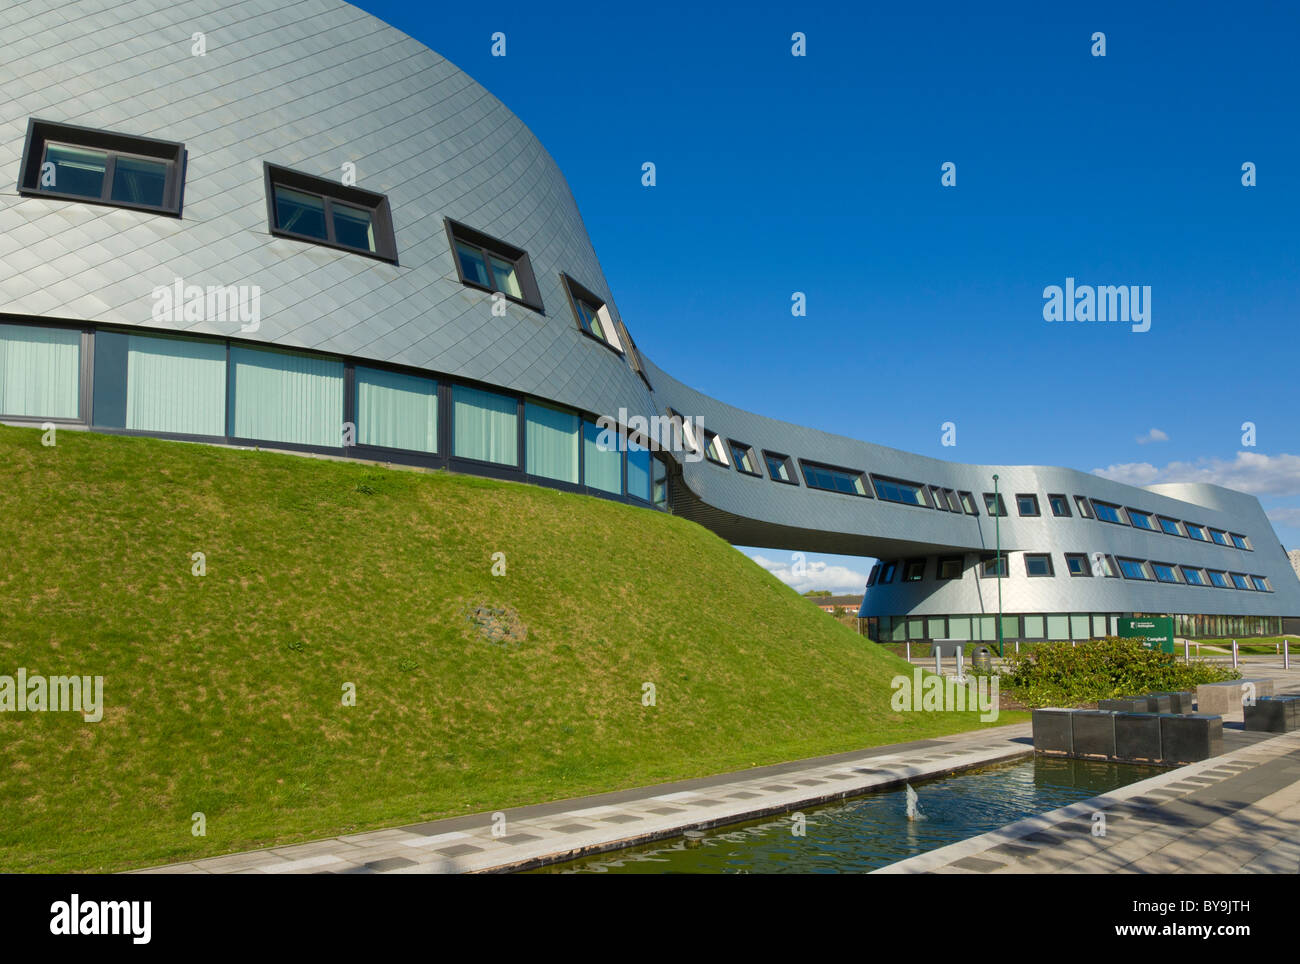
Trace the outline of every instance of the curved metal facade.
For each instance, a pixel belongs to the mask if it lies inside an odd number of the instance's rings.
[[[1002,547],[1012,554],[1001,607],[1011,613],[1201,613],[1280,616],[1300,613],[1300,585],[1256,498],[1207,485],[1130,487],[1062,467],[960,465],[780,422],[725,405],[687,387],[644,359],[644,381],[628,359],[579,330],[560,274],[568,274],[619,314],[567,183],[542,144],[495,97],[443,58],[398,31],[338,0],[108,0],[75,4],[27,0],[0,10],[6,57],[0,68],[0,169],[17,178],[31,117],[185,144],[187,154],[181,218],[5,192],[0,195],[0,316],[142,330],[162,329],[338,355],[466,380],[595,415],[682,413],[723,437],[793,457],[797,486],[704,461],[673,460],[672,507],[736,543],[927,561],[923,579],[872,587],[864,616],[996,613],[995,580],[981,578],[976,561],[995,546],[994,522],[982,504],[996,471],[1009,513],[1000,522]],[[344,164],[355,164],[358,187],[388,196],[397,243],[397,264],[271,235],[263,167],[268,163],[336,181]],[[449,217],[528,252],[544,308],[540,311],[510,301],[494,313],[492,295],[461,283],[444,222]],[[198,285],[256,285],[262,292],[262,322],[256,333],[210,320],[163,324],[152,321],[152,292],[179,279]],[[1096,553],[1263,576],[1271,592],[1242,591],[1068,575],[1064,553]],[[809,488],[797,465],[802,459],[974,494],[978,515]],[[1245,535],[1253,552],[1078,517],[1076,494]],[[1017,556],[1024,552],[1052,554],[1056,572],[1051,578],[1028,577]],[[1016,493],[1036,493],[1043,514],[1023,519],[1014,508]],[[939,557],[962,556],[961,578],[936,579]],[[1069,495],[1072,516],[1054,518],[1046,506],[1049,492]],[[195,31],[205,34],[206,54],[192,52]]]

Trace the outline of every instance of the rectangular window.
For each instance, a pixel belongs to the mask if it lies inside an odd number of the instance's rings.
[[[1157,518],[1161,529],[1167,534],[1181,537],[1183,534],[1179,526],[1179,521],[1161,516]]]
[[[1040,515],[1038,499],[1035,494],[1017,494],[1016,501],[1019,515],[1023,517],[1036,517]]]
[[[313,243],[362,254],[392,263],[397,263],[397,251],[389,203],[387,196],[267,163],[264,168],[269,230],[273,236]]]
[[[580,482],[579,461],[580,416],[576,413],[529,400],[525,402],[525,456],[526,472],[530,475],[576,484]]]
[[[1086,497],[1075,495],[1075,501],[1081,518],[1090,519],[1094,518],[1092,510]]]
[[[996,554],[986,555],[981,558],[981,578],[987,578],[1008,577],[1008,563],[1005,553],[999,558]]]
[[[1054,575],[1050,554],[1025,554],[1025,560],[1027,575],[1034,577],[1049,577]]]
[[[877,494],[880,499],[891,502],[924,507],[928,507],[921,485],[914,483],[872,476],[872,480]]]
[[[1094,553],[1093,557],[1094,567],[1094,572],[1100,571],[1105,578],[1118,578],[1118,570],[1113,556],[1101,553]]]
[[[452,390],[452,456],[514,467],[519,466],[518,437],[518,404],[515,398],[457,384]]]
[[[646,502],[651,501],[651,455],[649,449],[640,443],[629,438],[627,448],[626,467],[627,479],[627,495]]]
[[[904,572],[904,582],[921,582],[924,576],[925,564],[925,559],[907,561]]]
[[[667,504],[668,498],[668,490],[667,467],[664,461],[657,455],[652,459],[653,485],[653,503],[657,506],[663,506]]]
[[[429,453],[437,453],[438,423],[438,386],[434,379],[357,365],[355,369],[357,431],[357,444]]]
[[[1145,565],[1142,561],[1130,559],[1120,558],[1118,561],[1121,572],[1125,578],[1135,580],[1147,580],[1150,578],[1146,571]]]
[[[1244,574],[1236,573],[1232,573],[1231,576],[1232,583],[1235,588],[1243,590],[1249,590],[1253,588]]]
[[[583,421],[584,445],[584,459],[585,483],[588,487],[619,496],[623,493],[623,462],[622,453],[617,446],[617,436],[612,441],[609,437],[602,438],[602,431],[595,423]]]
[[[1086,554],[1073,554],[1067,553],[1065,556],[1068,571],[1071,576],[1088,577],[1092,577],[1092,570]]]
[[[948,507],[941,488],[936,486],[927,486],[928,495],[930,504],[939,511],[948,511]]]
[[[1059,517],[1071,517],[1068,499],[1062,494],[1049,494],[1048,497],[1050,507],[1054,516]]]
[[[770,478],[776,481],[798,486],[798,482],[794,474],[793,462],[789,456],[764,450],[764,458]]]
[[[1252,584],[1257,591],[1266,592],[1272,592],[1271,588],[1265,578],[1257,575],[1251,575],[1250,578]]]
[[[959,495],[962,507],[966,514],[974,516],[978,515],[977,507],[972,493],[967,491],[961,491]]]
[[[736,467],[740,472],[755,476],[760,476],[753,448],[745,443],[729,440],[729,444]]]
[[[1127,512],[1132,525],[1137,528],[1149,531],[1156,531],[1156,527],[1153,516],[1149,513],[1129,508]]]
[[[1053,641],[1069,641],[1069,618],[1067,614],[1051,614],[1046,616],[1047,624],[1047,639]]]
[[[800,460],[806,484],[812,488],[866,497],[870,497],[866,489],[863,472]]]
[[[1000,516],[1005,517],[1007,513],[1004,501],[1000,493],[995,495],[995,493],[984,493],[984,500],[987,513],[990,516]]]
[[[963,563],[963,557],[959,556],[940,558],[938,565],[938,579],[945,580],[959,579],[962,577]]]
[[[1234,533],[1230,533],[1229,535],[1233,545],[1238,548],[1245,550],[1250,550],[1250,546],[1244,536]]]
[[[955,490],[948,489],[944,489],[943,492],[949,511],[956,513],[962,513],[962,507]]]
[[[883,567],[878,581],[878,585],[884,585],[892,582],[896,569],[896,562],[892,562],[883,563]]]
[[[1125,524],[1122,514],[1122,509],[1118,506],[1098,501],[1094,499],[1092,505],[1096,513],[1096,517],[1103,521],[1116,524]]]
[[[618,328],[608,308],[607,302],[563,272],[561,276],[580,330],[621,354],[624,350]]]
[[[1023,618],[1024,630],[1023,628],[1024,638],[1032,640],[1042,640],[1045,636],[1045,623],[1043,615],[1025,615]]]
[[[1089,638],[1090,618],[1088,614],[1071,614],[1070,618],[1071,640],[1085,640]]]
[[[1210,541],[1206,531],[1204,527],[1200,525],[1189,522],[1185,524],[1187,532],[1190,538],[1199,541],[1206,542]]]
[[[1185,566],[1181,566],[1181,570],[1186,584],[1194,586],[1205,586],[1206,584],[1204,577],[1200,569]]]
[[[0,416],[75,419],[79,418],[82,333],[76,329],[0,324]]]
[[[934,639],[948,638],[946,635],[946,617],[931,617],[926,620],[927,626],[927,634],[929,638]]]
[[[1221,530],[1211,528],[1209,531],[1212,539],[1214,543],[1223,546],[1228,546],[1229,544],[1226,533]]]
[[[873,565],[869,573],[868,579],[866,584],[868,588],[872,587],[875,584],[880,572],[881,566],[879,562]]]
[[[948,638],[957,640],[966,641],[971,639],[971,618],[968,616],[950,616],[948,619]]]
[[[1221,571],[1207,570],[1207,574],[1212,585],[1219,588],[1230,588],[1226,573]]]
[[[311,354],[250,348],[233,344],[230,348],[230,382],[234,402],[228,416],[231,436],[243,439],[335,448],[343,445],[343,361]]]
[[[49,121],[30,119],[18,184],[20,194],[82,201],[175,216],[180,216],[185,152],[183,144],[80,127]]]
[[[226,434],[227,367],[225,342],[157,337],[102,331],[96,333],[95,423],[102,425],[109,424],[108,418],[118,427],[138,431],[220,437]],[[125,358],[125,371],[101,384],[101,377],[109,374],[99,363],[100,355]],[[120,424],[108,414],[117,405],[100,404],[120,392]],[[337,437],[328,444],[342,444]]]
[[[1151,567],[1157,581],[1168,583],[1179,583],[1175,570],[1172,565],[1153,562]]]
[[[543,312],[543,304],[528,254],[522,249],[451,219],[444,219],[453,261],[462,284],[491,292],[499,292],[509,299],[539,312]]]
[[[718,465],[726,467],[730,465],[724,444],[720,436],[706,429],[704,433],[705,439],[705,455],[708,460]]]

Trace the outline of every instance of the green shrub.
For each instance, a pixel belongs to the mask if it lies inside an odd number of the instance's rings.
[[[1142,639],[1107,638],[1074,646],[1064,643],[1039,645],[1031,651],[1007,655],[1001,677],[1001,688],[1027,706],[1061,705],[1070,706],[1102,699],[1138,696],[1151,692],[1188,690],[1202,684],[1239,678],[1240,674],[1232,669],[1201,661],[1184,662],[1174,655],[1144,648]]]

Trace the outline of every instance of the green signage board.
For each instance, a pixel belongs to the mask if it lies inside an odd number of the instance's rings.
[[[1118,619],[1118,635],[1122,638],[1145,637],[1145,648],[1158,650],[1168,653],[1174,653],[1174,636],[1173,619],[1169,617],[1131,617]]]

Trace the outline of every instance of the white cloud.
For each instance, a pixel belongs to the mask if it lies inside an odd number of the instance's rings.
[[[795,559],[784,562],[777,562],[755,554],[751,559],[760,566],[774,575],[781,581],[801,594],[814,589],[821,589],[844,594],[864,592],[867,576],[863,573],[838,565],[832,566],[820,561],[806,562],[804,570],[797,576],[793,571]]]
[[[1152,442],[1164,441],[1168,441],[1168,436],[1165,432],[1153,427],[1144,435],[1136,437],[1136,442],[1141,445],[1148,444]]]
[[[1139,486],[1172,482],[1196,482],[1213,484],[1255,495],[1271,495],[1292,496],[1300,495],[1300,456],[1285,454],[1273,456],[1257,453],[1240,451],[1232,461],[1215,458],[1202,458],[1194,461],[1172,462],[1161,468],[1147,462],[1114,464],[1106,468],[1095,468],[1092,473],[1104,478]]]

